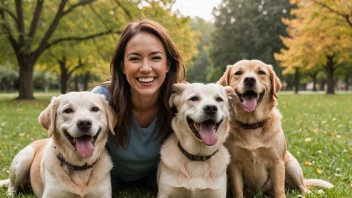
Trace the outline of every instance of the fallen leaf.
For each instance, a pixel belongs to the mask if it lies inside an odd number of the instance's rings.
[[[349,187],[352,188],[352,184],[349,184]]]
[[[322,174],[323,171],[321,169],[317,169],[316,171],[318,174]]]
[[[306,142],[310,142],[312,139],[313,138],[309,137],[305,139]]]
[[[312,163],[308,161],[306,161],[303,163],[307,166],[312,166]]]
[[[336,135],[336,138],[341,138],[341,135]]]

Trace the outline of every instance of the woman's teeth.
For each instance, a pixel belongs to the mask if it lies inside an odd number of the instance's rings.
[[[154,77],[149,77],[151,78],[138,78],[138,81],[145,83],[148,83],[154,81]]]

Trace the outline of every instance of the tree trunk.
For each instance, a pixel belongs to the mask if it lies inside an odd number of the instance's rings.
[[[317,91],[316,88],[317,81],[316,74],[313,78],[313,92],[316,92]]]
[[[334,91],[334,67],[333,56],[328,56],[327,59],[328,59],[325,69],[326,67],[327,75],[327,90],[326,94],[335,94]]]
[[[60,69],[61,73],[60,78],[60,86],[61,94],[65,94],[67,91],[67,82],[69,78],[69,73],[67,68],[66,67],[66,59],[64,56],[63,59],[59,61]]]
[[[295,90],[295,94],[298,94],[299,86],[299,68],[295,68],[294,82]]]
[[[348,91],[349,89],[350,74],[350,72],[346,72],[345,79],[345,91]]]
[[[74,85],[75,89],[74,87],[75,91],[79,91],[79,79],[77,75],[74,79],[74,83],[75,87]]]
[[[86,91],[88,90],[88,85],[90,78],[91,74],[90,76],[90,72],[88,72],[84,74],[83,81],[83,90]]]
[[[36,61],[32,59],[19,55],[17,55],[17,58],[20,69],[19,74],[19,96],[15,99],[20,100],[31,100],[35,99],[34,96],[33,77],[34,64]]]

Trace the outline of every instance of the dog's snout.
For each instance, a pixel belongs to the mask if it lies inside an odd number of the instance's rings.
[[[79,120],[77,123],[78,128],[82,130],[83,131],[88,131],[92,126],[92,121],[90,119],[87,119],[83,120]]]
[[[249,86],[251,86],[255,85],[256,81],[257,80],[253,77],[247,77],[245,78],[244,79],[244,83]]]
[[[208,115],[212,115],[216,113],[218,109],[217,106],[213,105],[205,105],[207,106],[203,106],[205,107],[203,108],[206,114],[207,113]]]

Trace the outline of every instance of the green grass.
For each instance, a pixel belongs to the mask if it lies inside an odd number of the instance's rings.
[[[283,116],[282,124],[286,137],[288,148],[293,155],[298,159],[303,169],[306,178],[318,178],[327,180],[334,184],[335,188],[329,190],[323,189],[313,189],[312,193],[305,197],[312,198],[323,198],[327,197],[346,198],[352,197],[352,94],[339,94],[331,96],[319,94],[320,95],[308,94],[297,95],[287,94],[280,94],[279,105],[279,109]],[[32,101],[13,101],[16,95],[8,95],[0,94],[0,179],[4,179],[8,177],[8,170],[12,160],[18,151],[34,140],[47,137],[47,133],[38,123],[37,118],[39,114],[48,105],[51,95],[56,93],[42,94],[35,95],[38,100]],[[129,189],[118,193],[115,197],[154,197],[154,195],[142,189]],[[291,198],[300,196],[299,191],[289,191],[286,196]],[[19,196],[24,198],[33,197],[29,190]],[[0,188],[0,197],[5,197],[6,188]],[[311,162],[311,166],[305,165],[305,162]],[[260,194],[255,197],[266,197]]]

